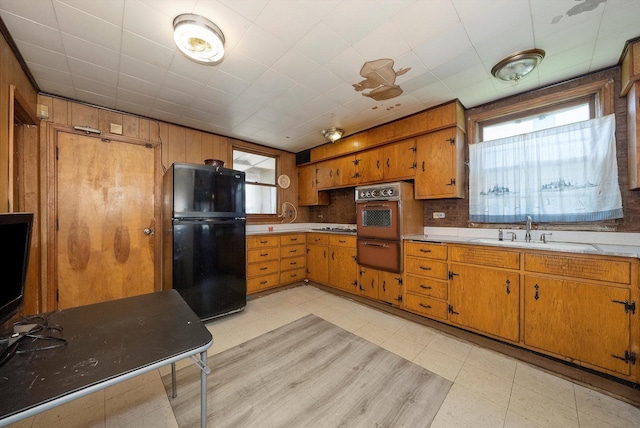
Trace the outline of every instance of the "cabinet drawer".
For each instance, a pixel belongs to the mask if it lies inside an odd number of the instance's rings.
[[[418,242],[406,242],[405,248],[406,250],[405,254],[408,256],[423,257],[434,259],[443,260],[447,259],[447,244],[441,244]]]
[[[303,232],[298,234],[285,234],[280,236],[280,245],[303,244],[306,242],[306,236]]]
[[[293,257],[280,260],[280,270],[283,271],[300,268],[305,268],[306,264],[306,256],[299,256],[297,257]]]
[[[349,247],[356,248],[356,236],[331,235],[329,238],[329,245],[336,246]]]
[[[308,233],[307,236],[307,243],[312,244],[327,245],[328,243],[328,234],[316,233]]]
[[[448,271],[446,262],[437,261],[429,259],[411,257],[407,257],[405,261],[405,269],[408,274],[430,277],[445,280],[448,278]]]
[[[421,276],[410,275],[406,275],[405,282],[406,280],[406,288],[407,292],[428,296],[440,299],[446,300],[448,295],[448,283]]]
[[[263,289],[274,287],[279,285],[279,275],[276,273],[273,274],[252,278],[247,279],[247,292],[250,293],[259,291]]]
[[[277,260],[279,257],[279,251],[277,247],[271,247],[273,248],[253,249],[247,251],[247,263],[263,262],[264,261]]]
[[[298,281],[303,281],[306,277],[306,270],[303,268],[299,269],[291,270],[280,273],[280,284],[286,284]]]
[[[451,245],[449,248],[450,260],[453,262],[459,262],[469,264],[473,264],[491,267],[495,267],[511,269],[520,269],[520,253],[516,251],[498,250],[494,247],[460,246]]]
[[[410,293],[406,293],[406,300],[405,305],[406,309],[412,312],[427,316],[446,320],[448,315],[448,307],[446,302],[428,297],[418,295]]]
[[[250,249],[254,248],[273,247],[277,247],[279,240],[278,236],[270,235],[269,236],[265,235],[260,235],[258,236],[253,236],[247,237],[247,248]]]
[[[273,261],[250,264],[247,267],[247,277],[252,277],[270,274],[273,273],[277,273],[279,268],[279,263],[278,259]]]
[[[547,273],[556,275],[613,282],[623,284],[629,284],[631,280],[631,263],[626,261],[608,260],[601,259],[596,257],[592,258],[562,255],[540,254],[525,254],[525,270],[532,272]]]
[[[280,247],[280,257],[283,258],[302,256],[305,256],[306,252],[306,244],[298,244],[296,245],[291,245]]]

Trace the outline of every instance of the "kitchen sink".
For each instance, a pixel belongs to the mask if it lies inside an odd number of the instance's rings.
[[[499,246],[526,248],[539,250],[564,251],[585,252],[602,251],[596,245],[587,243],[557,242],[552,241],[544,242],[527,242],[520,240],[512,241],[508,239],[501,241],[496,238],[476,238],[471,240],[468,242],[487,244]]]

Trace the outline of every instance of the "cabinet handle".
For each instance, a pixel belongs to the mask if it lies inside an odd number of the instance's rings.
[[[382,286],[383,291],[386,291],[386,281],[383,281]]]
[[[334,259],[335,261],[335,252],[332,251],[331,257],[333,261]]]
[[[268,267],[263,267],[259,268],[259,270],[263,271],[268,269]]]
[[[265,280],[261,281],[260,282],[261,286],[262,284],[266,284],[268,282]]]
[[[422,172],[425,172],[425,161],[423,161],[422,164]]]
[[[432,288],[431,286],[427,286],[420,284],[420,288],[428,290],[431,290]]]
[[[419,303],[420,306],[427,309],[431,309],[431,306],[429,305],[425,305],[421,303]]]
[[[261,253],[260,256],[263,257],[268,256],[269,253]]]
[[[380,169],[380,162],[378,159],[376,162],[376,168],[379,169]]]
[[[429,249],[426,249],[420,248],[419,251],[423,253],[430,253],[433,252]]]
[[[508,278],[506,281],[506,294],[510,294],[510,281]]]
[[[325,249],[323,252],[323,258],[325,258],[326,260],[327,254],[326,250]]]
[[[421,269],[427,271],[429,271],[433,269],[430,267],[419,266],[420,268]]]
[[[295,265],[298,263],[296,262],[290,262],[290,265]]]
[[[293,278],[297,277],[297,274],[291,274],[290,277]]]
[[[262,244],[265,244],[269,242],[266,240],[263,241],[262,239],[261,241],[258,241]]]
[[[390,159],[388,158],[387,157],[386,162],[387,167],[390,167]]]
[[[344,240],[339,240],[339,243],[346,243],[346,241]]]
[[[295,253],[298,251],[295,249],[291,250],[290,249],[290,253]]]
[[[537,300],[539,299],[539,286],[540,285],[536,284],[534,286],[535,291],[534,295],[534,299]]]

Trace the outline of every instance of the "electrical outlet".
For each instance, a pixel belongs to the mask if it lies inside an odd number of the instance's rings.
[[[433,212],[432,215],[434,219],[440,219],[445,218],[445,213],[443,212]]]

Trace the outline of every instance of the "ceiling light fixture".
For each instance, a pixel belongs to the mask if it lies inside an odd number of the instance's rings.
[[[532,72],[545,56],[545,51],[540,49],[530,49],[515,53],[503,59],[492,68],[491,73],[494,77],[504,81],[517,81]]]
[[[326,138],[333,143],[342,137],[345,131],[342,129],[334,127],[322,130],[322,135]]]
[[[174,39],[177,46],[182,53],[190,59],[198,63],[208,65],[213,65],[221,61],[224,55],[224,47],[225,39],[223,34],[219,27],[209,20],[201,16],[194,14],[181,14],[176,17],[173,22],[174,30]]]

